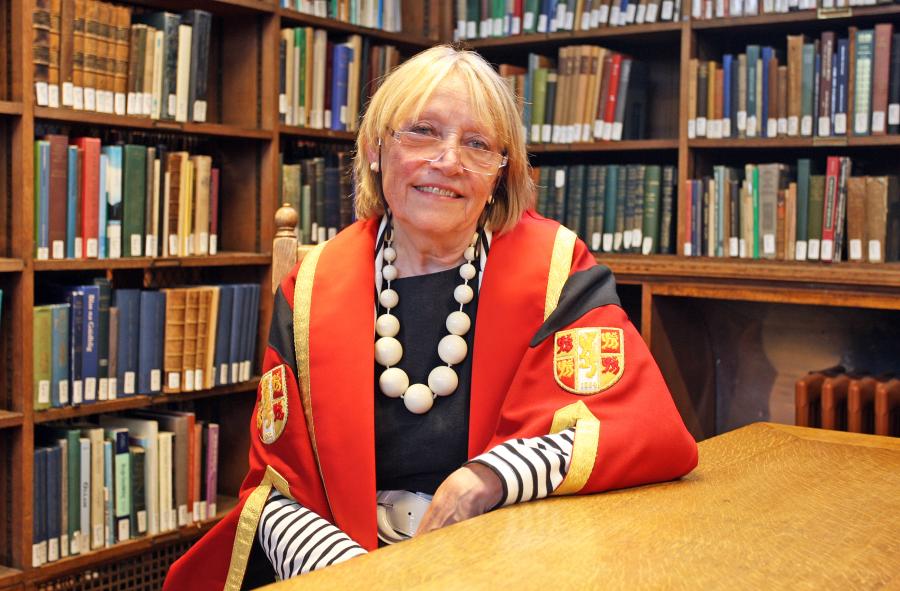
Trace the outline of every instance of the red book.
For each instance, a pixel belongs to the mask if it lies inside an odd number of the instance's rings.
[[[49,237],[50,257],[54,259],[61,259],[65,257],[66,228],[67,212],[67,179],[68,157],[67,153],[68,137],[63,135],[47,134],[44,139],[50,142],[50,172],[49,195]]]
[[[210,227],[209,254],[213,255],[217,253],[218,223],[219,213],[219,186],[220,170],[217,168],[212,168],[210,178]]]
[[[610,140],[612,136],[612,129],[615,118],[615,114],[622,59],[622,55],[616,52],[612,59],[612,66],[609,83],[608,93],[606,98],[605,107],[603,131],[603,140]]]
[[[86,258],[98,258],[99,218],[99,172],[101,143],[98,138],[82,137],[74,139],[74,143],[83,151],[80,174],[79,199],[82,209],[81,221],[82,225],[82,256]]]
[[[821,251],[821,260],[831,262],[835,252],[835,233],[838,216],[838,197],[840,174],[840,158],[836,156],[827,157],[826,180],[823,208],[823,217]]]

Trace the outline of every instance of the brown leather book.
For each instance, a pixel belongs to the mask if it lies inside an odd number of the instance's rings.
[[[166,296],[166,307],[164,339],[164,365],[163,370],[164,376],[163,392],[168,394],[182,391],[183,382],[182,375],[182,364],[184,348],[185,315],[187,294],[185,289],[177,289],[164,289]]]
[[[118,6],[115,10],[116,14],[115,41],[115,65],[114,86],[116,106],[116,112],[120,114],[124,112],[128,89],[130,38],[131,8],[127,6]]]
[[[83,108],[83,92],[85,57],[84,53],[85,41],[85,21],[86,9],[85,0],[74,0],[75,12],[75,16],[72,25],[73,52],[72,61],[73,104],[78,108]]]
[[[778,136],[784,136],[787,132],[788,102],[788,66],[782,65],[778,67],[777,78],[777,97],[776,110],[778,122]]]
[[[690,138],[696,137],[697,99],[698,77],[699,61],[695,58],[690,58],[688,66],[688,126]]]
[[[184,320],[184,335],[182,355],[182,390],[191,391],[196,389],[195,378],[195,367],[198,342],[198,335],[201,298],[200,288],[187,288],[186,302]]]
[[[867,177],[849,177],[848,184],[846,211],[848,255],[848,260],[860,262],[867,260],[866,253],[867,238],[866,233],[866,197]]]
[[[788,35],[788,93],[787,97],[788,129],[788,135],[795,136],[800,135],[800,128],[802,77],[802,56],[803,46],[806,40],[804,35]]]
[[[67,154],[68,142],[68,137],[64,135],[49,134],[43,138],[50,142],[50,182],[49,199],[50,203],[49,214],[49,235],[50,257],[54,259],[61,259],[65,257],[67,198],[67,182],[68,158]]]
[[[796,240],[797,186],[796,182],[790,182],[785,193],[784,238],[784,258],[787,260],[796,260]]]
[[[830,122],[831,91],[832,85],[831,75],[836,43],[836,33],[832,31],[825,31],[821,33],[819,46],[820,52],[821,72],[818,96],[820,101],[816,108],[816,113],[819,122],[818,135],[823,136],[831,135]]]
[[[893,23],[882,23],[875,25],[875,40],[874,59],[872,77],[872,104],[871,127],[872,135],[886,135],[887,129],[888,88],[890,76],[890,48],[894,27]]]
[[[767,121],[763,122],[766,137],[777,137],[778,81],[778,60],[774,52],[769,61],[767,73],[768,74],[767,87],[768,100],[767,105]]]
[[[83,81],[85,97],[85,110],[96,110],[97,68],[97,60],[98,44],[97,39],[98,21],[98,2],[91,0],[86,0],[85,5],[84,36],[84,62]]]
[[[62,106],[73,107],[73,72],[74,40],[75,0],[62,0],[61,7],[60,38],[60,70],[61,102]]]
[[[821,400],[821,428],[827,429],[847,431],[847,397],[851,378],[846,373],[832,377],[826,377],[822,385]]]
[[[858,433],[874,433],[875,401],[875,393],[878,382],[875,378],[869,376],[851,380],[848,391],[847,410],[848,431]]]
[[[32,17],[33,29],[33,40],[32,44],[35,90],[35,101],[38,106],[49,106],[49,93],[47,85],[49,80],[50,56],[50,0],[35,0]]]
[[[871,176],[866,179],[866,235],[868,242],[866,246],[868,262],[877,262],[896,261],[900,255],[900,183],[897,176]]]
[[[875,397],[875,434],[889,436],[900,436],[900,378],[877,383]]]
[[[714,85],[714,102],[713,121],[715,121],[716,135],[722,137],[722,119],[724,111],[723,107],[724,93],[724,70],[720,66],[714,69],[715,82]]]
[[[50,7],[49,32],[49,63],[48,76],[49,106],[57,109],[60,105],[60,57],[61,35],[61,4],[60,0],[50,0]]]
[[[855,72],[856,40],[858,27],[851,25],[848,29],[848,54],[847,73],[847,98],[846,129],[842,132],[849,135],[853,125],[855,108]],[[840,133],[842,130],[837,129],[835,133]]]

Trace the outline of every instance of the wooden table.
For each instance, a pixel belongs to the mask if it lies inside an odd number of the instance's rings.
[[[699,467],[680,481],[590,496],[549,499],[506,508],[320,571],[271,586],[267,590],[356,589],[394,591],[406,589],[660,589],[900,589],[900,443],[898,439],[759,423],[701,442]]]

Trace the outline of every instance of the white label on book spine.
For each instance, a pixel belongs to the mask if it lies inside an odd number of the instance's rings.
[[[729,257],[738,257],[740,253],[739,248],[739,241],[737,237],[729,237]]]
[[[142,248],[142,236],[139,234],[132,234],[130,239],[131,243],[131,256],[141,256]]]
[[[48,84],[45,82],[36,82],[35,85],[36,97],[36,101],[38,106],[48,106],[49,102],[49,95]]]
[[[615,26],[619,25],[620,13],[620,9],[619,5],[615,5],[611,7],[609,18],[609,22],[610,26]]]
[[[288,111],[287,106],[287,96],[284,94],[279,94],[278,106],[278,110],[279,114],[287,114]]]
[[[565,186],[565,171],[562,169],[557,169],[555,173],[555,181],[554,186],[557,188],[561,188]]]
[[[477,29],[475,21],[470,21],[467,23],[466,38],[473,39],[477,37]]]
[[[60,404],[64,405],[68,404],[69,400],[69,384],[68,379],[63,379],[58,382]]]
[[[93,548],[104,547],[105,529],[105,524],[97,524],[92,526],[92,538],[91,547]]]
[[[74,85],[70,82],[64,82],[62,86],[62,105],[66,107],[70,107],[74,106]]]
[[[142,534],[147,531],[147,510],[141,510],[136,512],[137,521],[137,525],[138,531],[135,533]]]
[[[178,238],[177,234],[170,234],[169,239],[169,246],[167,256],[178,256]]]
[[[194,371],[190,369],[186,369],[188,370],[184,370],[184,376],[185,390],[189,391],[194,390]]]
[[[727,138],[731,137],[731,125],[732,123],[730,118],[726,118],[721,120],[722,126],[722,137]]]
[[[126,540],[130,538],[130,526],[129,521],[126,519],[118,522],[118,526],[117,541],[122,541]]]
[[[850,239],[849,242],[849,259],[851,260],[858,261],[862,260],[862,255],[863,251],[862,246],[862,239]]]
[[[60,557],[65,558],[69,556],[70,546],[69,537],[67,533],[61,533],[60,538]]]
[[[177,518],[179,527],[187,525],[189,520],[188,514],[188,510],[187,505],[179,505],[177,510],[178,514]]]
[[[84,380],[84,400],[87,402],[92,401],[96,401],[97,387],[97,377],[86,377]]]
[[[98,238],[87,238],[87,258],[98,258]]]
[[[757,134],[757,119],[755,115],[749,115],[747,118],[746,134],[750,137],[755,137]]]
[[[59,559],[59,538],[54,538],[48,539],[48,561],[53,562]]]
[[[743,110],[739,110],[736,117],[737,123],[737,129],[740,131],[745,131],[747,124],[747,113]]]
[[[207,102],[204,100],[197,100],[194,102],[193,113],[193,121],[202,123],[206,122],[207,114]]]
[[[602,120],[596,120],[594,124],[593,135],[594,139],[602,139],[602,131],[603,127]]]
[[[882,133],[886,131],[886,113],[883,111],[873,111],[872,116],[872,133]]]
[[[612,139],[619,142],[622,138],[623,132],[623,123],[619,122],[614,122],[612,128]]]
[[[167,375],[167,387],[170,389],[180,389],[180,372],[169,372]]]
[[[42,566],[41,559],[40,543],[32,544],[32,566],[35,568]]]
[[[59,108],[60,104],[59,88],[58,85],[48,85],[48,103],[51,108]]]
[[[637,7],[637,11],[635,21],[638,24],[643,24],[646,20],[647,9],[647,5],[642,3]]]
[[[118,383],[116,377],[110,377],[108,383],[108,400],[114,400],[117,398],[118,390]]]
[[[107,229],[107,234],[109,246],[109,252],[108,254],[109,258],[121,258],[121,226],[118,222],[114,224],[108,224]]]
[[[530,136],[531,134],[532,141],[536,143],[541,141],[541,124],[532,124]]]
[[[688,120],[688,138],[693,140],[696,136],[696,120],[692,118]]]
[[[823,239],[821,242],[821,260],[826,261],[831,261],[833,257],[833,239]]]
[[[130,92],[127,94],[126,105],[126,115],[136,115],[137,113],[136,102],[137,104],[137,97],[136,93]]]
[[[75,86],[73,89],[73,108],[77,110],[84,110],[84,91],[83,87],[79,87]]]
[[[524,29],[527,30],[531,29],[535,24],[535,13],[530,11],[524,14]]]
[[[654,3],[647,6],[646,13],[645,22],[652,23],[656,22],[659,15],[658,10],[658,5]]]
[[[38,247],[37,252],[37,259],[40,260],[45,260],[49,259],[49,249],[46,247]]]
[[[807,242],[804,240],[799,240],[796,242],[795,253],[795,259],[799,261],[805,261],[807,256]]]
[[[888,111],[888,125],[900,125],[900,103],[889,104]]]
[[[591,26],[591,13],[585,12],[581,16],[580,30],[588,30]]]
[[[820,243],[819,239],[809,239],[808,244],[808,260],[820,260]]]
[[[73,555],[79,554],[81,551],[81,540],[80,531],[76,530],[73,534],[69,541],[70,545],[70,554]]]
[[[228,364],[222,363],[224,364],[220,364],[219,371],[219,377],[216,385],[223,385],[229,383],[228,376]]]
[[[602,235],[598,232],[593,232],[591,236],[591,251],[598,251],[600,248],[602,240]]]
[[[598,10],[597,22],[592,25],[595,27],[604,24],[608,23],[609,15],[609,5],[605,4]]]
[[[869,262],[882,262],[881,246],[881,242],[878,240],[869,240],[868,247],[868,256]]]
[[[707,137],[707,119],[704,117],[698,117],[696,121],[696,135],[699,137]]]
[[[641,245],[642,249],[642,254],[647,255],[651,254],[653,251],[653,238],[649,236],[645,236]]]
[[[147,234],[145,244],[145,255],[153,257],[157,256],[157,245],[156,236]]]
[[[813,131],[813,120],[812,115],[804,115],[801,119],[801,136],[811,136]]]
[[[566,30],[570,30],[570,31],[574,29],[574,12],[567,12],[565,20],[565,26]]]
[[[551,142],[558,143],[559,139],[559,127],[548,124],[544,124],[541,126],[540,141],[546,143]]]
[[[98,400],[109,400],[109,378],[99,378],[98,383]]]
[[[683,255],[686,256],[692,256],[692,244],[689,242],[685,242],[683,246]]]
[[[625,23],[631,23],[635,21],[636,15],[636,4],[629,2],[626,10],[625,19]]]
[[[126,105],[126,98],[124,93],[115,93],[115,102],[114,106],[115,114],[120,115],[126,115],[125,109]]]
[[[158,392],[161,388],[161,369],[152,369],[150,373],[150,389],[154,392]]]
[[[96,111],[96,94],[95,89],[87,87],[84,90],[84,106],[85,110],[90,111]]]
[[[674,1],[670,0],[664,0],[662,4],[661,14],[662,20],[669,21],[673,20]]]
[[[211,234],[209,238],[209,255],[213,255],[217,254],[217,234]]]
[[[712,119],[708,120],[707,127],[707,136],[712,139],[722,139],[721,120]]]
[[[826,137],[831,135],[830,130],[830,117],[826,116],[820,116],[818,119],[818,135],[822,137]]]
[[[788,135],[793,136],[799,135],[799,118],[796,116],[788,116]]]
[[[54,240],[52,244],[52,258],[57,259],[61,259],[65,257],[65,248],[64,241],[58,240]]]
[[[39,404],[50,404],[50,380],[39,380],[38,399]]]
[[[126,371],[124,375],[123,394],[129,395],[135,393],[135,371]]]
[[[766,130],[766,136],[771,138],[777,136],[778,130],[777,119],[773,118],[769,118],[767,121]]]
[[[195,369],[195,390],[201,390],[204,386],[204,373],[202,369]]]
[[[75,405],[81,404],[83,401],[83,384],[82,380],[73,380],[72,387],[72,404]]]
[[[237,383],[240,381],[239,366],[238,362],[231,362],[231,378],[230,383]]]
[[[175,116],[177,102],[175,94],[170,94],[167,101],[167,106],[166,115],[173,117]]]
[[[777,119],[777,130],[779,135],[787,135],[788,129],[788,121],[786,117],[782,117]]]
[[[603,233],[603,251],[608,252],[612,251],[613,243],[613,233]]]
[[[195,521],[201,521],[200,509],[200,505],[201,505],[200,501],[193,501],[192,520]]]
[[[775,238],[774,234],[764,234],[763,238],[764,254],[775,254]]]
[[[625,230],[623,233],[623,248],[627,250],[631,248],[632,244],[633,232],[632,230]]]
[[[854,132],[858,134],[865,134],[868,130],[868,113],[862,112],[864,113],[856,113],[854,119]]]
[[[248,381],[250,378],[251,365],[250,361],[246,361],[241,364],[242,369],[241,376],[241,381]]]
[[[746,258],[747,256],[747,249],[746,240],[744,239],[739,239],[739,257],[742,258]]]
[[[834,120],[834,131],[835,135],[845,135],[847,132],[847,113],[836,113]]]

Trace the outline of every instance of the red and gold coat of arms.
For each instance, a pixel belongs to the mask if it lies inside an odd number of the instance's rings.
[[[566,330],[555,333],[554,342],[554,376],[557,383],[564,389],[575,394],[584,395],[596,394],[613,386],[623,375],[625,362],[624,353],[624,334],[622,328],[598,327],[587,327]]]
[[[261,379],[259,389],[260,398],[257,413],[257,429],[262,442],[268,444],[274,443],[280,436],[285,428],[288,416],[288,400],[284,365],[278,365],[264,374]]]

